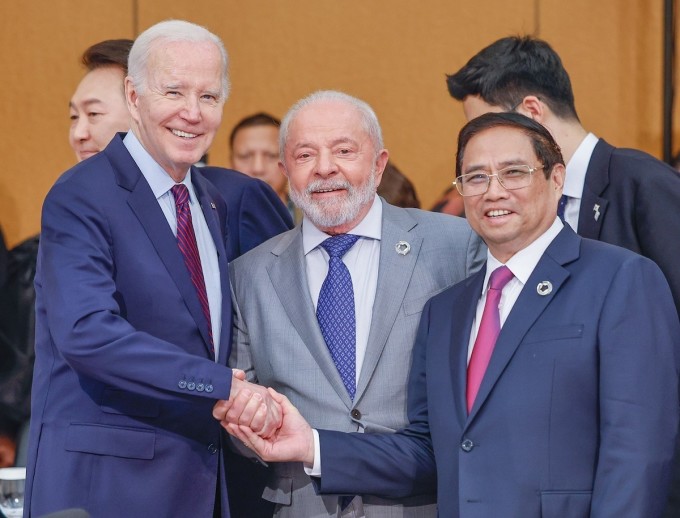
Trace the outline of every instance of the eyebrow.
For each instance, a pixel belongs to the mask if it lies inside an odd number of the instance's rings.
[[[359,147],[359,142],[349,137],[342,137],[331,141],[329,146],[333,147],[342,144],[346,144],[344,143],[355,145],[353,146]],[[296,144],[293,148],[294,151],[300,148],[309,147],[315,148],[315,145],[306,141]]]
[[[86,99],[82,104],[87,107],[92,105],[95,104],[103,104],[102,100],[95,98],[91,98],[93,99]],[[72,102],[74,101],[69,101],[69,108],[74,108],[77,106]]]
[[[529,165],[524,159],[517,159],[511,159],[503,161],[499,163],[499,169],[503,169],[510,166],[517,165]],[[482,170],[487,170],[487,167],[484,165],[472,165],[464,169],[466,173],[471,171]]]

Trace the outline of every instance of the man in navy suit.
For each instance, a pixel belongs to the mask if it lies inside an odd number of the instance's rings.
[[[680,253],[680,219],[677,213],[680,206],[680,175],[668,165],[641,151],[614,147],[586,130],[581,124],[576,111],[570,78],[555,50],[546,42],[537,38],[512,36],[499,39],[477,53],[459,70],[446,78],[450,95],[463,103],[463,109],[468,120],[488,111],[516,111],[532,118],[548,128],[560,147],[566,162],[565,198],[564,219],[579,235],[624,247],[655,261],[668,280],[677,310],[680,315],[680,269],[677,264]],[[667,517],[680,515],[680,461],[676,463]],[[680,457],[680,435],[676,447],[676,458]]]
[[[393,497],[428,491],[436,482],[440,517],[518,517],[628,517],[651,518],[660,516],[666,503],[678,417],[678,372],[680,368],[680,327],[669,287],[656,263],[622,248],[579,237],[556,216],[566,171],[559,148],[546,128],[521,114],[490,113],[468,122],[459,135],[456,186],[464,197],[467,220],[489,246],[486,268],[431,299],[423,311],[415,346],[409,384],[409,426],[395,434],[385,435],[313,431],[284,397],[272,393],[283,405],[283,425],[276,435],[265,441],[244,426],[223,425],[267,460],[303,460],[311,474],[318,474],[321,493],[365,493]],[[243,402],[240,422],[257,427],[262,419],[257,402]],[[504,287],[487,285],[498,269],[510,274]],[[488,318],[496,318],[497,340],[485,340],[493,326]],[[500,299],[488,304],[494,290]]]
[[[131,117],[131,132],[117,135],[104,150],[73,167],[58,180],[44,202],[36,287],[36,355],[25,509],[25,516],[35,516],[77,506],[98,517],[141,516],[228,516],[220,428],[210,414],[216,400],[232,398],[242,388],[256,394],[269,414],[264,430],[279,426],[278,406],[265,391],[236,377],[226,365],[230,350],[231,308],[227,262],[230,234],[227,230],[227,208],[220,194],[193,164],[207,151],[219,126],[228,90],[226,51],[218,37],[201,27],[180,20],[155,25],[139,36],[131,49],[125,91]]]

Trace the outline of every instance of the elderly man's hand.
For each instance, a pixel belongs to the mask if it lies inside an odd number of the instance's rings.
[[[229,423],[248,427],[254,433],[266,438],[272,436],[281,425],[282,415],[280,404],[274,400],[266,388],[246,381],[244,372],[234,369],[230,396],[229,400],[221,400],[216,403],[213,409],[213,416],[222,423],[224,428]]]
[[[244,445],[256,452],[263,460],[276,462],[293,461],[303,462],[311,466],[314,461],[314,437],[312,429],[298,411],[286,397],[269,388],[269,392],[275,401],[281,405],[283,415],[282,426],[271,437],[264,437],[256,433],[247,426],[223,422],[222,424],[229,433],[242,441]]]

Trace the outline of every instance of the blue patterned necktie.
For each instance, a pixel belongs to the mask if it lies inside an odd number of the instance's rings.
[[[349,271],[341,258],[358,240],[360,236],[348,234],[341,234],[326,239],[321,245],[330,255],[328,273],[322,285],[317,306],[317,317],[322,334],[344,384],[353,401],[356,387],[356,326],[354,296],[352,281]]]

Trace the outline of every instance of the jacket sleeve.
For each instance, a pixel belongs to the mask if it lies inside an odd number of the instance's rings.
[[[613,279],[607,299],[614,302],[607,304],[601,315],[598,331],[600,384],[599,393],[600,419],[600,444],[594,482],[591,517],[638,517],[661,516],[666,500],[678,423],[678,383],[680,340],[680,326],[668,286],[657,266],[645,258],[635,256],[624,263]]]
[[[348,433],[319,430],[322,474],[319,485],[320,492],[334,494],[370,494],[388,498],[399,498],[420,494],[432,494],[436,492],[436,468],[429,430],[427,396],[426,363],[426,349],[430,303],[428,302],[423,311],[414,349],[408,389],[408,410],[409,426],[393,434],[378,434]]]

